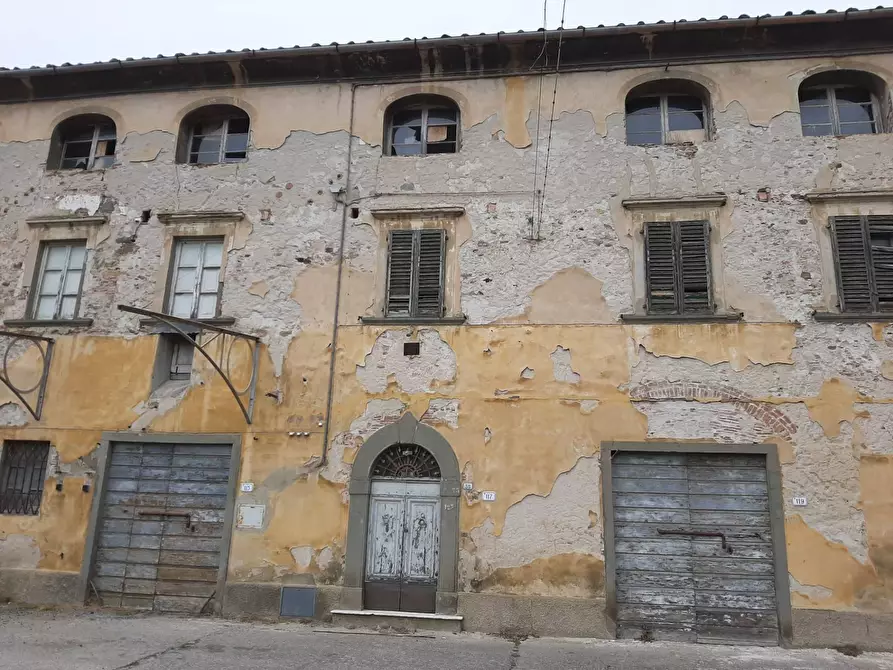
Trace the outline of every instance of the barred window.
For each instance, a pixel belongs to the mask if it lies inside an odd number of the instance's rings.
[[[46,474],[46,468],[50,445],[46,442],[28,441],[5,441],[3,445],[0,461],[0,514],[21,515],[35,515],[39,513]]]

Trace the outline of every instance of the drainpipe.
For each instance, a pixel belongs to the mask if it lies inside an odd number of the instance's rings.
[[[342,216],[338,254],[336,290],[332,332],[326,410],[320,467],[324,467],[327,463],[328,457],[328,445],[330,433],[334,394],[335,375],[339,325],[339,318],[343,273],[344,255],[349,199],[352,187],[351,182],[352,155],[356,84],[351,84],[351,95],[347,157],[347,165],[345,173],[345,197],[342,202]]]

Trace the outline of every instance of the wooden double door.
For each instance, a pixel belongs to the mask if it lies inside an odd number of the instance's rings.
[[[440,481],[416,480],[382,479],[373,481],[371,489],[364,589],[364,608],[368,610],[435,612],[439,557],[440,529]]]

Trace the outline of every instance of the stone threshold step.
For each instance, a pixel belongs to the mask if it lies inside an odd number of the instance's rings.
[[[434,613],[406,612],[402,611],[368,610],[334,609],[331,614],[336,615],[382,617],[410,619],[439,620],[437,621],[463,621],[464,617],[460,615],[454,615]]]

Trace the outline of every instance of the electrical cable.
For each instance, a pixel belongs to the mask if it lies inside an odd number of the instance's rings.
[[[556,60],[555,73],[555,79],[553,89],[553,95],[551,107],[549,129],[546,152],[543,181],[543,185],[539,200],[539,215],[536,224],[536,234],[535,239],[539,239],[539,233],[542,220],[542,216],[546,194],[547,180],[550,160],[557,93],[561,55],[562,42],[566,11],[567,0],[563,0]]]
[[[545,60],[540,70],[538,99],[537,106],[537,117],[534,148],[535,158],[533,181],[532,204],[530,223],[529,238],[533,239],[539,236],[535,234],[536,218],[538,203],[537,194],[539,154],[539,148],[541,113],[543,84],[543,72],[548,65],[548,56],[546,53],[548,44],[547,17],[547,12],[548,0],[544,0],[543,7],[543,27],[544,37],[543,48],[531,68],[532,71],[541,58],[545,55]]]

